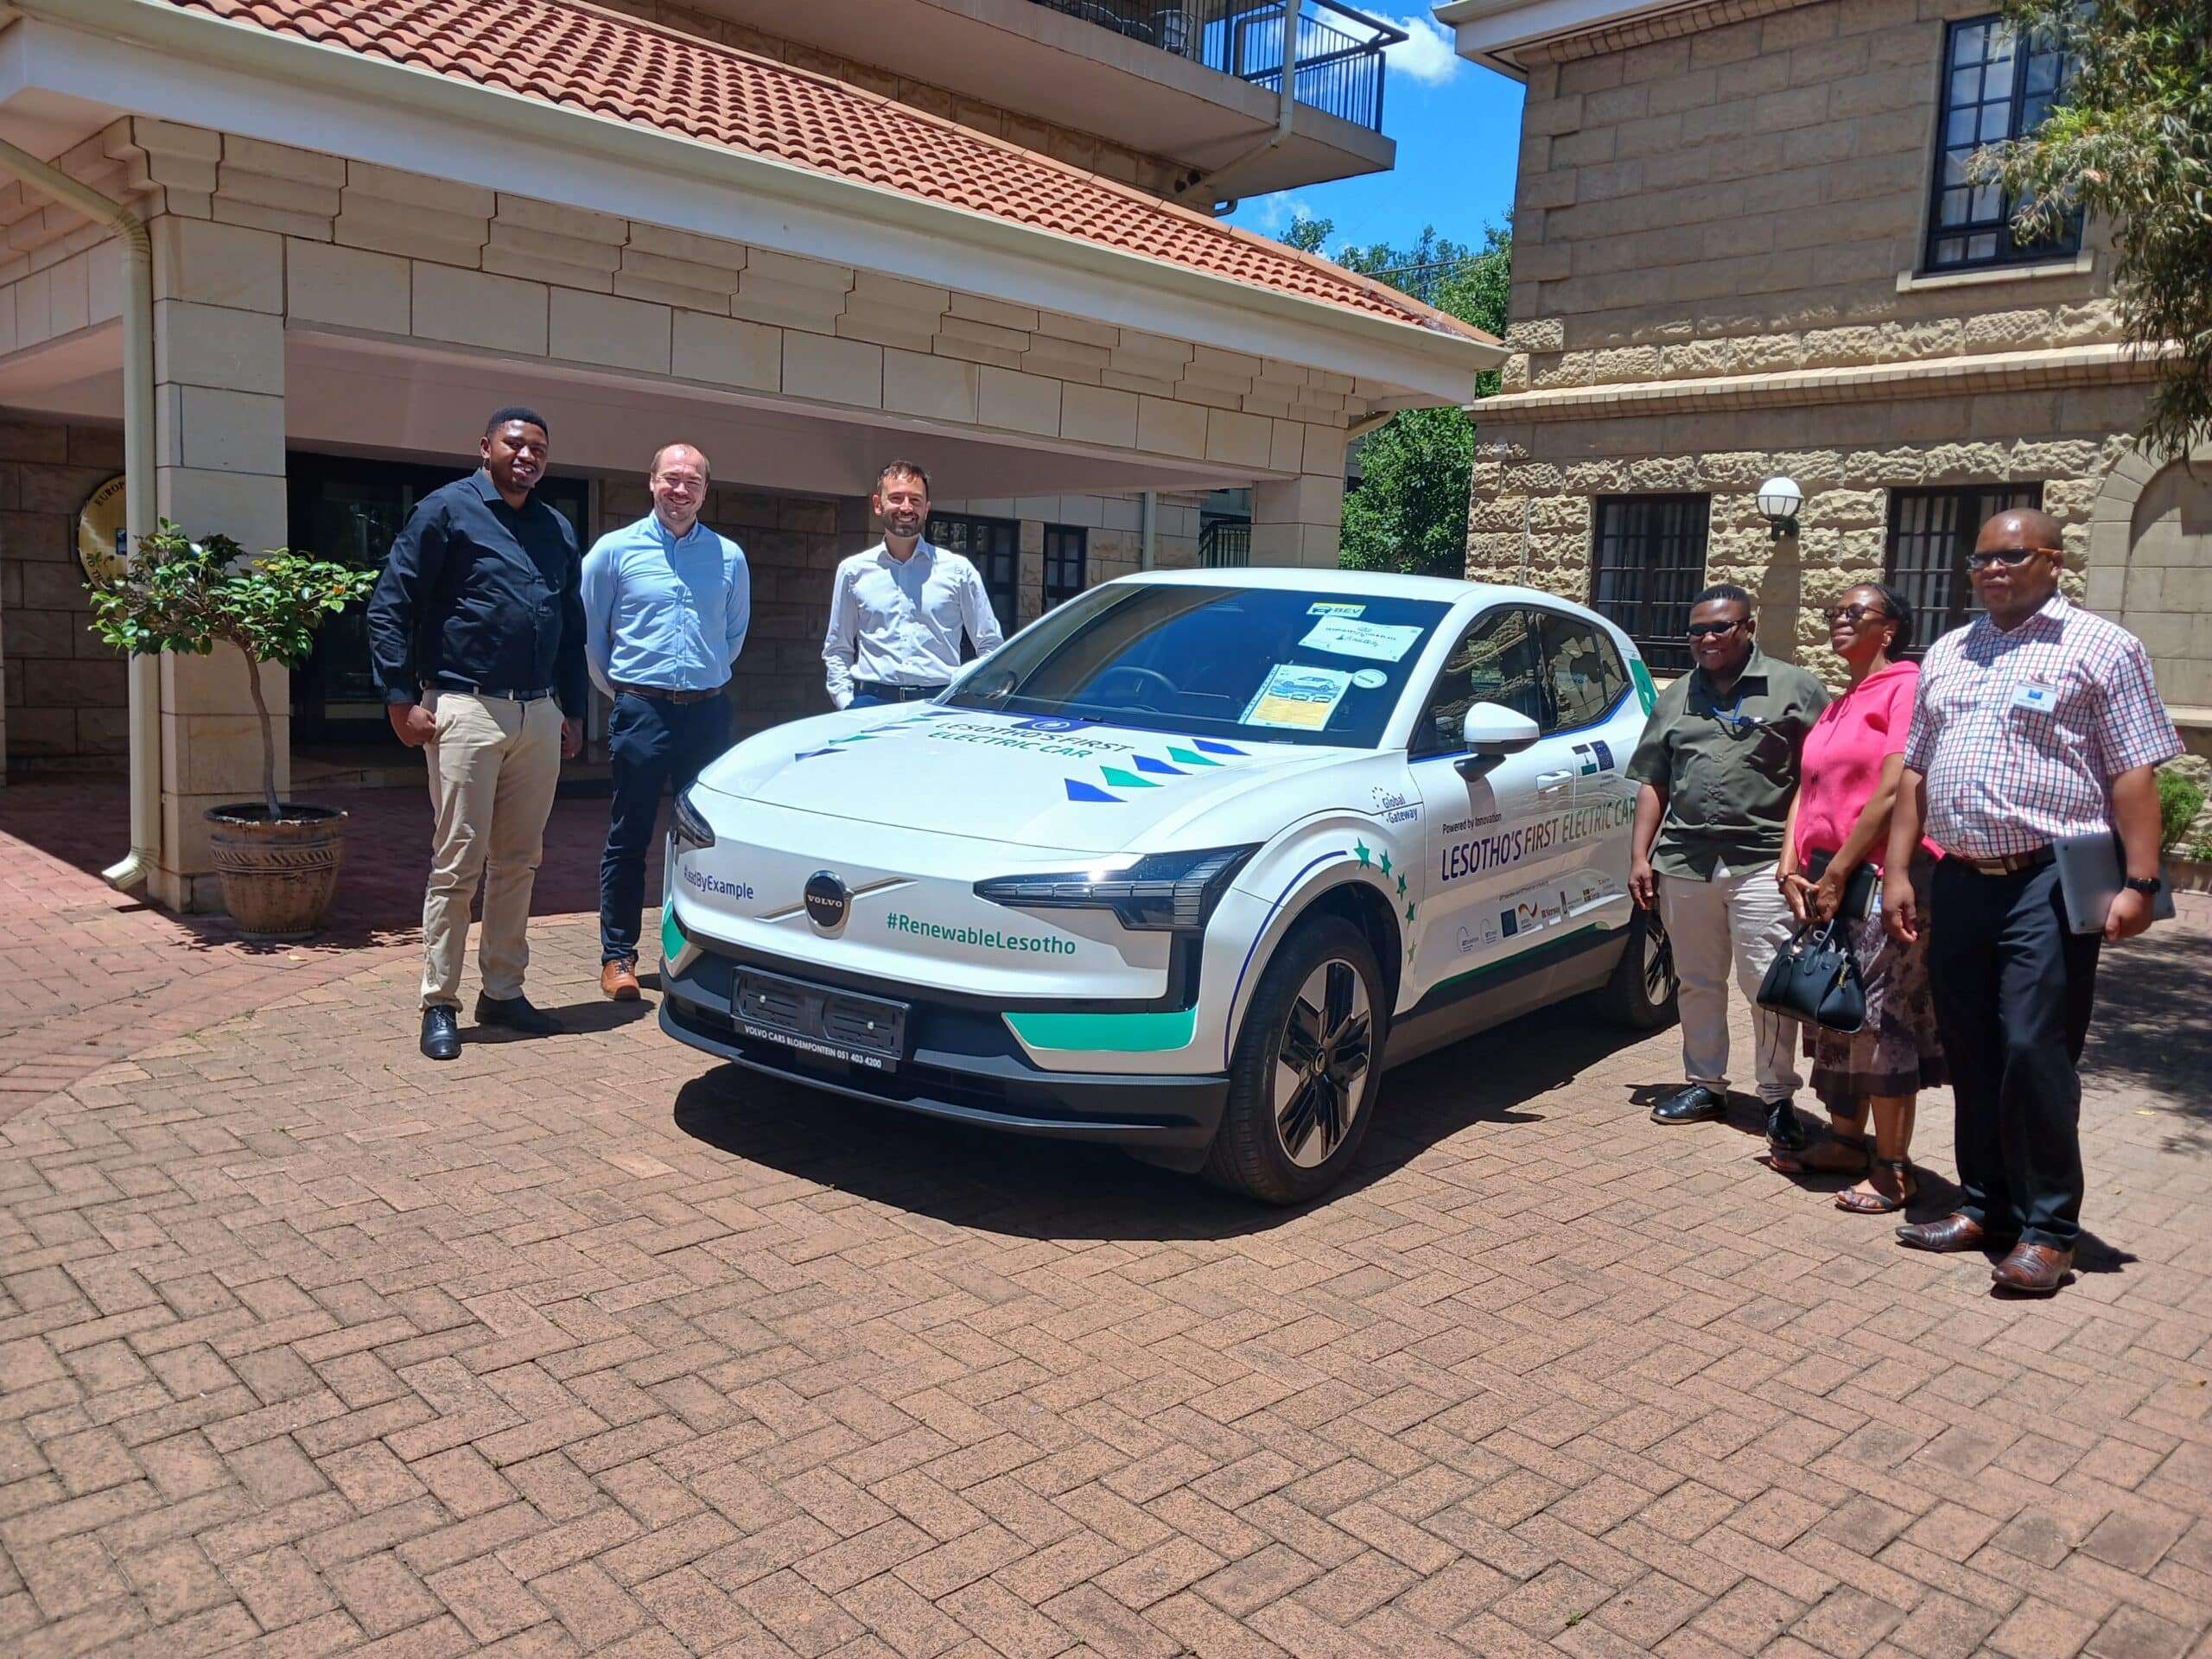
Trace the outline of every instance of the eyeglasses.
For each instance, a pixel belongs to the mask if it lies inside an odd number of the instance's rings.
[[[1895,620],[1893,614],[1886,610],[1859,603],[1852,603],[1832,607],[1824,613],[1824,619],[1832,626],[1840,623],[1856,624],[1864,619]]]
[[[2009,566],[2018,566],[2037,552],[2055,551],[2058,549],[2031,548],[2005,548],[1986,550],[1977,550],[1967,554],[1967,562],[1969,569],[1982,569],[1999,561]]]
[[[1745,625],[1745,618],[1725,622],[1691,623],[1687,631],[1689,637],[1694,639],[1713,635],[1726,634]]]

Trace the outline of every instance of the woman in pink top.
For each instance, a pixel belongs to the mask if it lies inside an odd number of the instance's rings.
[[[1884,583],[1853,588],[1827,615],[1832,647],[1847,669],[1848,686],[1824,710],[1803,742],[1800,790],[1792,804],[1777,877],[1799,923],[1844,915],[1866,986],[1868,1012],[1862,1031],[1848,1034],[1806,1027],[1812,1084],[1833,1119],[1832,1137],[1800,1153],[1775,1152],[1772,1165],[1782,1171],[1864,1174],[1859,1184],[1836,1195],[1837,1208],[1877,1215],[1900,1210],[1916,1192],[1908,1158],[1918,1090],[1948,1081],[1929,991],[1924,937],[1904,947],[1888,937],[1878,912],[1878,860],[1885,847],[1919,677],[1918,664],[1896,658],[1911,642],[1914,615],[1902,593]],[[1936,850],[1925,844],[1913,861],[1916,884],[1929,875]],[[1869,1111],[1873,1118],[1873,1145],[1865,1136]]]

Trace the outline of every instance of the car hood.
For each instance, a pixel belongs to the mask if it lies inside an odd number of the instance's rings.
[[[845,712],[779,727],[741,743],[702,772],[701,785],[714,793],[817,814],[992,842],[1103,853],[1138,847],[1237,797],[1255,788],[1367,756],[1369,752],[1281,743],[1226,742],[1088,721],[906,705]]]

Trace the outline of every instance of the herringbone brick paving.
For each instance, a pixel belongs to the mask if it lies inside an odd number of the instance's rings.
[[[973,1135],[731,1075],[596,997],[594,933],[578,919],[539,924],[532,990],[580,1028],[549,1041],[475,1041],[446,1067],[412,1054],[412,953],[372,953],[344,978],[269,986],[258,1007],[91,1071],[0,1127],[0,1651],[14,1656],[257,1653],[972,1656],[1452,1654],[2212,1656],[2212,1109],[2211,938],[2175,931],[2111,957],[2084,1119],[2096,1249],[2052,1303],[1993,1301],[1980,1260],[1916,1256],[1756,1162],[1751,1122],[1662,1131],[1636,1103],[1675,1075],[1673,1033],[1625,1046],[1569,1010],[1524,1020],[1396,1073],[1351,1190],[1296,1214],[1257,1210],[1109,1154]],[[1948,1100],[1931,1096],[1919,1142],[1931,1211],[1948,1196]]]

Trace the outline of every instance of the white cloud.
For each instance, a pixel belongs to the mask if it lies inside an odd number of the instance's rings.
[[[1454,34],[1427,17],[1415,16],[1391,20],[1408,35],[1407,41],[1387,48],[1386,56],[1394,73],[1408,76],[1425,85],[1441,86],[1453,79],[1463,63],[1454,50]]]
[[[1272,236],[1284,232],[1299,219],[1313,217],[1310,205],[1305,199],[1291,194],[1278,193],[1263,198],[1256,203],[1255,208],[1255,228]]]

